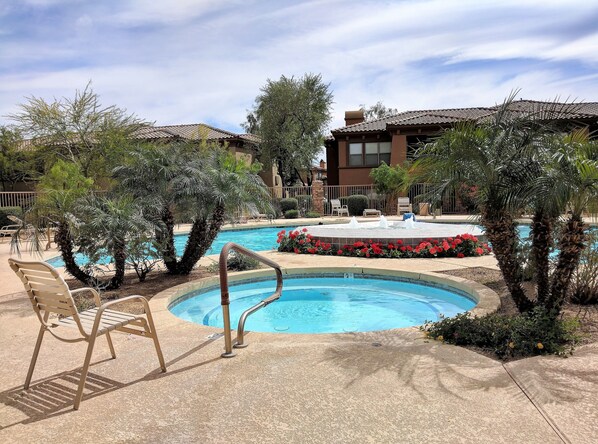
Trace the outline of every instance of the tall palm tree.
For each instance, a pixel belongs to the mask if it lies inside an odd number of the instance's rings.
[[[524,191],[538,168],[531,154],[535,149],[535,142],[542,133],[529,114],[511,112],[511,106],[516,95],[512,94],[491,117],[479,122],[467,122],[448,130],[437,139],[421,148],[418,153],[419,157],[416,168],[427,182],[439,184],[430,195],[439,196],[448,188],[455,189],[463,183],[477,185],[476,203],[480,212],[481,220],[512,298],[521,312],[533,308],[533,302],[526,294],[522,286],[523,268],[519,258],[519,236],[515,219],[518,212],[526,206],[527,197]]]
[[[594,140],[589,140],[588,135],[581,132],[574,132],[563,138],[554,138],[555,146],[551,170],[556,178],[554,186],[551,191],[555,199],[568,206],[567,216],[558,243],[558,256],[552,278],[550,292],[545,304],[548,310],[557,315],[564,301],[575,269],[579,262],[582,250],[586,243],[586,236],[584,230],[583,214],[598,197],[598,142]]]

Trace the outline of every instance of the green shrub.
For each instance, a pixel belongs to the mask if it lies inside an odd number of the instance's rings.
[[[227,266],[228,270],[235,271],[241,271],[250,270],[258,268],[260,264],[258,260],[241,254],[236,254],[234,251],[229,257]]]
[[[420,328],[428,337],[456,345],[464,345],[475,346],[494,353],[501,358],[512,356],[527,356],[541,354],[560,354],[571,353],[579,338],[576,332],[579,326],[578,320],[571,320],[555,319],[545,312],[540,306],[530,312],[511,316],[500,314],[492,314],[482,317],[474,317],[467,313],[463,313],[451,318],[446,318],[436,322],[429,322]]]
[[[285,218],[288,219],[295,219],[299,217],[299,211],[295,209],[291,210],[289,210],[284,213]]]
[[[295,196],[298,202],[298,208],[303,209],[307,209],[307,210],[311,209],[312,203],[312,196],[310,195],[299,195]]]
[[[230,271],[243,271],[255,269],[259,268],[261,264],[257,260],[241,254],[238,254],[234,251],[230,253],[227,264],[227,269]],[[207,270],[212,273],[219,273],[219,266],[218,262],[214,262],[208,266]]]
[[[361,216],[364,209],[368,208],[368,200],[367,196],[363,195],[352,195],[347,198],[347,204],[350,216]]]
[[[292,210],[298,210],[298,200],[294,198],[284,198],[280,200],[280,207],[283,214],[286,214],[287,211]]]
[[[317,218],[321,217],[321,214],[317,212],[313,211],[310,211],[305,214],[306,219],[307,218]]]
[[[12,225],[15,223],[9,220],[7,216],[12,215],[22,219],[23,215],[22,207],[2,207],[0,210],[0,227],[8,225]]]

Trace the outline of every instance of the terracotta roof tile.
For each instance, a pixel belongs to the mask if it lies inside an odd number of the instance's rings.
[[[376,132],[386,130],[389,126],[394,127],[428,125],[442,125],[455,123],[461,121],[481,121],[489,118],[496,112],[500,105],[490,107],[460,108],[448,109],[406,111],[378,119],[335,129],[331,132],[335,134],[350,133]],[[560,119],[579,119],[598,118],[598,102],[576,103],[560,103],[522,100],[512,102],[510,109],[514,112],[526,113],[531,112],[547,112],[547,117]]]

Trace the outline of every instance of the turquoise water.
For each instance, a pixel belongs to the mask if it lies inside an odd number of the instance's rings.
[[[396,280],[356,277],[309,277],[293,278],[285,277],[281,298],[248,317],[245,330],[264,332],[299,333],[332,333],[373,331],[421,325],[426,321],[437,321],[441,315],[450,317],[475,307],[474,301],[460,294],[436,287]],[[207,291],[192,293],[190,297],[169,308],[172,313],[187,321],[215,327],[223,327],[219,287]],[[242,283],[230,287],[230,311],[232,328],[236,328],[242,312],[272,294],[276,287],[274,279],[260,282]]]
[[[277,233],[282,229],[289,231],[297,227],[265,227],[253,229],[221,231],[206,254],[219,254],[222,248],[226,243],[231,241],[255,251],[260,251],[269,250],[277,247]],[[188,234],[175,235],[175,247],[178,256],[181,256],[188,238]],[[64,263],[61,257],[58,256],[45,261],[55,267],[63,267]],[[83,265],[87,264],[88,260],[86,256],[80,253],[76,255],[76,260],[79,265]],[[109,264],[112,258],[108,256],[102,258],[99,264]]]

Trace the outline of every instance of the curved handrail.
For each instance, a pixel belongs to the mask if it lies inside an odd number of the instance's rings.
[[[245,320],[249,315],[279,298],[282,292],[283,283],[282,276],[282,272],[280,266],[276,263],[242,246],[232,242],[227,242],[222,249],[219,258],[219,271],[221,295],[221,304],[223,313],[225,344],[225,352],[220,356],[225,357],[232,357],[236,355],[232,352],[232,341],[230,323],[230,315],[229,308],[230,302],[228,280],[228,272],[227,265],[229,252],[233,250],[244,255],[252,258],[273,268],[276,272],[277,285],[274,293],[270,296],[254,306],[245,311],[241,316],[238,327],[237,336],[237,346],[243,347],[244,328]]]

